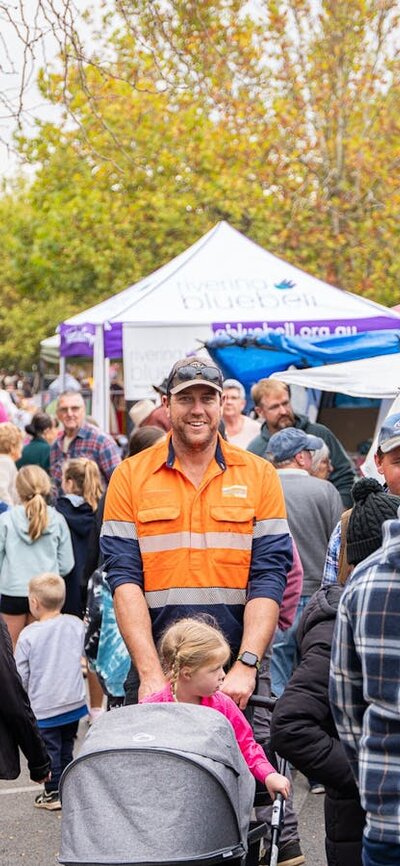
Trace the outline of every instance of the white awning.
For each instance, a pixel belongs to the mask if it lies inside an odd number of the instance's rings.
[[[400,390],[400,353],[380,356],[301,370],[291,369],[273,374],[272,378],[276,378],[284,382],[322,391],[337,392],[356,397],[361,397],[383,399],[395,398]]]

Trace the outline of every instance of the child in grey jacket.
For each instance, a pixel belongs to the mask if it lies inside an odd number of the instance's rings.
[[[51,759],[52,771],[51,779],[45,783],[45,791],[36,797],[35,806],[49,810],[61,809],[58,790],[61,773],[72,759],[74,740],[78,727],[79,719],[88,713],[85,697],[85,688],[81,668],[84,639],[84,624],[78,617],[60,613],[65,599],[65,581],[56,574],[44,573],[29,581],[29,604],[32,615],[36,621],[24,628],[19,636],[15,654],[16,664],[24,686],[28,694],[43,739]]]

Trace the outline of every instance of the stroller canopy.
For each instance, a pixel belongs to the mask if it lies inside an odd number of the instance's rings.
[[[255,783],[241,754],[231,725],[223,715],[210,708],[191,705],[165,703],[123,707],[104,714],[90,730],[84,742],[79,756],[64,772],[60,786],[63,810],[59,862],[63,864],[103,864],[133,864],[218,863],[234,857],[241,857],[247,850],[247,835],[255,788]]]

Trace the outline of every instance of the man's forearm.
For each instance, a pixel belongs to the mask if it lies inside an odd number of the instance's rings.
[[[274,600],[263,598],[256,598],[247,602],[244,613],[243,632],[240,651],[248,651],[257,655],[259,660],[261,660],[274,635],[278,619],[279,607]],[[227,675],[221,690],[229,695],[241,709],[245,709],[250,695],[255,691],[257,668],[249,667],[241,662],[233,659],[233,664]]]
[[[114,594],[114,606],[119,629],[140,677],[140,681],[152,680],[164,681],[161,667],[153,639],[151,621],[147,605],[141,587],[128,582],[117,587]]]
[[[274,636],[278,621],[279,611],[279,607],[277,603],[271,599],[267,598],[255,598],[248,601],[245,607],[243,625],[243,632],[240,649],[241,652],[246,650],[254,653],[261,659]]]

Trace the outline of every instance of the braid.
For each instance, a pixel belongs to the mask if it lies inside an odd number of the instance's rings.
[[[216,653],[225,655],[225,661],[229,660],[230,650],[224,637],[211,619],[183,618],[172,625],[164,632],[159,645],[159,650],[162,667],[170,683],[173,699],[177,701],[177,692],[182,669],[187,667],[194,672],[207,663]]]
[[[178,648],[174,655],[174,659],[172,665],[170,673],[170,679],[171,689],[174,701],[177,701],[177,697],[176,695],[177,689],[180,670],[180,664],[178,656]]]

